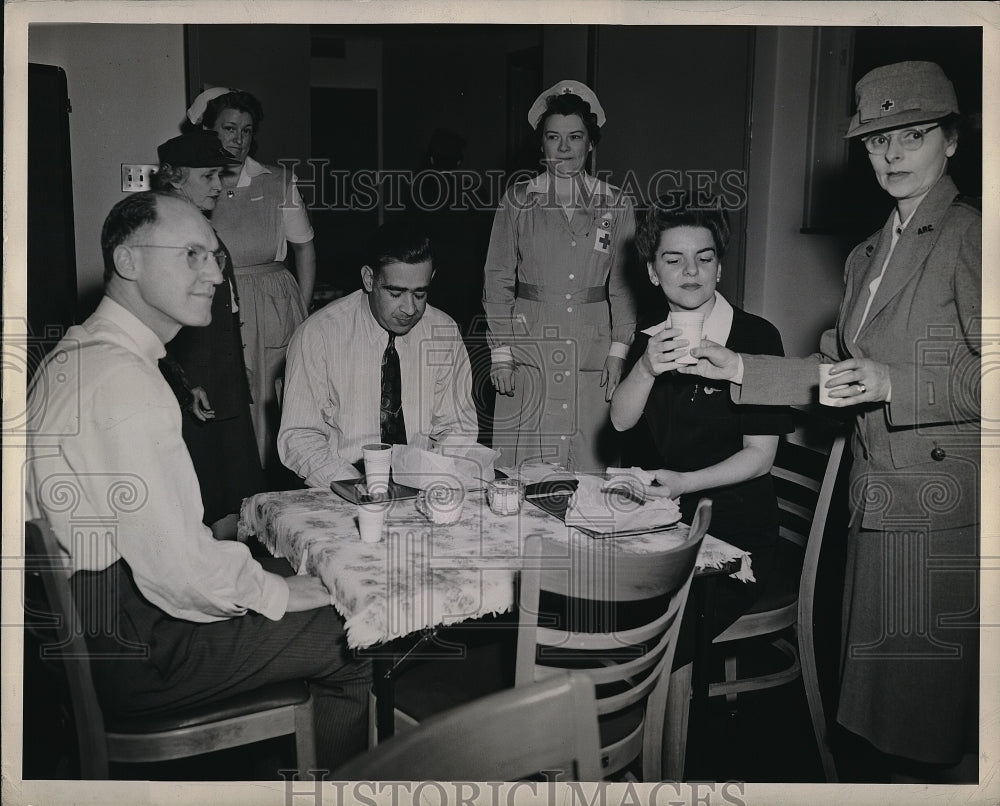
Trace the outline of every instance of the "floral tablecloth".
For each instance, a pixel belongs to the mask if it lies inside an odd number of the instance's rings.
[[[380,543],[367,544],[360,541],[355,506],[329,491],[313,489],[257,494],[243,501],[238,532],[241,541],[254,535],[276,556],[285,557],[298,572],[319,576],[330,590],[333,604],[345,619],[349,647],[366,647],[441,624],[448,624],[509,610],[514,605],[514,583],[527,537],[538,535],[562,541],[593,539],[564,525],[560,520],[526,503],[518,517],[492,514],[482,492],[469,493],[460,521],[450,526],[434,525],[416,511],[414,500],[393,501],[387,514],[385,536]],[[697,563],[699,568],[719,568],[737,558],[742,566],[733,576],[746,582],[753,581],[749,554],[709,535],[704,539]],[[614,551],[633,553],[659,552],[685,542],[688,527],[680,525],[670,531],[610,539]]]

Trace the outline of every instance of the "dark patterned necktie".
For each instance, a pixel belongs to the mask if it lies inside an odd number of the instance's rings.
[[[406,434],[401,395],[401,374],[399,357],[394,344],[395,335],[390,333],[388,343],[383,355],[381,365],[381,386],[380,419],[381,441],[391,444],[407,444]]]

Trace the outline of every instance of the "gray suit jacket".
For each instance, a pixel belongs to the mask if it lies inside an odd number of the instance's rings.
[[[835,328],[823,334],[819,354],[801,360],[745,355],[743,387],[733,386],[734,399],[742,403],[804,404],[817,400],[818,362],[870,357],[890,367],[891,403],[857,407],[851,491],[854,510],[864,528],[946,528],[978,523],[980,411],[981,277],[981,213],[977,207],[961,200],[951,179],[944,175],[928,193],[900,237],[860,333],[858,328],[868,297],[868,284],[879,274],[891,241],[892,215],[882,229],[856,247],[845,262],[845,292]]]

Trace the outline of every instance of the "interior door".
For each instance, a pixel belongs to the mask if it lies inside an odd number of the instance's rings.
[[[27,300],[29,330],[42,355],[55,344],[66,328],[76,321],[77,289],[69,123],[70,106],[65,72],[60,67],[29,63],[28,88],[28,193]]]

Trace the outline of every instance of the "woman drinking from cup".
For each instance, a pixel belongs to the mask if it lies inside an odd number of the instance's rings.
[[[978,728],[978,670],[977,589],[980,402],[981,214],[976,203],[960,196],[946,168],[958,145],[958,105],[954,88],[939,66],[928,62],[904,62],[876,68],[856,85],[857,109],[846,136],[862,141],[878,182],[895,203],[883,228],[853,250],[845,268],[846,287],[835,328],[822,335],[819,354],[799,360],[746,355],[719,345],[692,349],[699,363],[678,371],[731,382],[735,399],[744,404],[808,402],[816,396],[820,362],[832,364],[826,386],[833,406],[852,408],[855,418],[850,502],[852,508],[843,610],[844,639],[838,722],[878,754],[879,765],[900,780],[975,781]],[[931,557],[941,570],[930,574]]]
[[[765,587],[771,569],[778,532],[778,509],[770,473],[780,435],[791,430],[790,419],[781,407],[738,407],[730,398],[728,384],[678,374],[677,369],[690,359],[687,351],[705,338],[744,352],[783,355],[780,333],[767,321],[734,307],[716,290],[730,233],[726,215],[721,209],[672,208],[666,196],[654,203],[640,222],[635,245],[647,268],[650,283],[661,290],[671,311],[667,320],[640,332],[631,351],[632,369],[614,392],[610,418],[620,432],[641,424],[643,438],[648,433],[658,455],[654,493],[679,498],[683,517],[689,522],[701,496],[713,498],[712,534],[751,552],[756,585],[727,578],[718,588],[713,635],[718,634],[749,608]],[[694,331],[679,327],[679,319],[697,320]]]
[[[601,445],[601,436],[607,434],[608,402],[619,380],[635,326],[635,306],[625,281],[626,248],[635,231],[632,202],[617,189],[587,174],[586,161],[599,140],[606,117],[594,92],[579,82],[564,80],[540,95],[529,112],[529,124],[538,131],[546,170],[529,181],[516,183],[506,194],[495,218],[485,267],[484,302],[492,351],[491,381],[497,393],[492,446],[502,450],[502,461],[511,466],[530,460],[553,462],[578,470],[602,470],[616,456]]]

